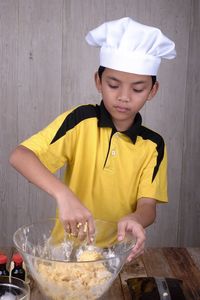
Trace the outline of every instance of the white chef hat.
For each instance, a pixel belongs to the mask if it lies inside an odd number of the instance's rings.
[[[157,28],[144,25],[137,22],[128,17],[104,23],[91,31],[86,36],[86,41],[92,46],[100,47],[100,65],[106,67],[117,70],[131,73],[147,75],[156,75],[162,58],[171,59],[175,58],[176,54],[174,42],[169,39]]]

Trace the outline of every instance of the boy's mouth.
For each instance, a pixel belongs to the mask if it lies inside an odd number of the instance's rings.
[[[123,112],[121,113],[126,112],[128,111],[128,108],[126,107],[120,106],[115,106],[114,108],[119,112]]]

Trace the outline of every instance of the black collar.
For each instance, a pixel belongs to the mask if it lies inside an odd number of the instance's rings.
[[[101,103],[99,107],[100,109],[98,124],[99,127],[109,127],[113,129],[113,130],[117,132],[117,131],[109,113],[106,109],[102,100]],[[142,118],[140,114],[141,113],[137,113],[135,117],[134,121],[131,126],[128,130],[121,132],[124,134],[128,136],[132,141],[135,145],[136,139],[140,131],[142,122]]]

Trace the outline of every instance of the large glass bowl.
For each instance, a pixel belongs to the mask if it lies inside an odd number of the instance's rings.
[[[95,239],[92,245],[87,243],[87,238],[81,241],[79,239],[67,234],[63,230],[62,235],[58,236],[54,234],[55,226],[55,222],[58,226],[59,219],[49,219],[45,221],[21,227],[15,233],[13,239],[16,247],[23,257],[27,267],[30,273],[38,285],[42,293],[50,299],[55,300],[86,300],[99,299],[109,288],[120,271],[126,260],[131,250],[134,245],[134,241],[127,236],[122,242],[117,242],[117,224],[100,220],[95,220]]]

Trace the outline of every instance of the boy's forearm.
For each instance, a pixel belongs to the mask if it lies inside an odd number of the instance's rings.
[[[33,152],[23,146],[19,146],[11,155],[10,162],[12,166],[32,183],[46,192],[52,196],[57,202],[58,207],[59,211],[59,217],[63,224],[65,230],[77,236],[77,224],[80,223],[85,224],[86,221],[88,225],[88,238],[92,241],[95,230],[94,222],[92,215],[89,210],[82,205],[79,200],[73,192],[63,183],[57,178],[44,166]]]
[[[34,184],[55,198],[56,198],[58,193],[59,193],[63,190],[61,189],[66,189],[66,186],[47,169],[40,161],[34,153],[30,150],[23,146],[18,146],[13,152],[10,157],[10,162],[12,166],[26,178],[28,179],[28,181]]]
[[[135,212],[133,213],[132,214],[133,219],[139,223],[145,228],[153,223],[156,217],[156,200],[148,198],[141,198],[138,202],[137,208]]]

